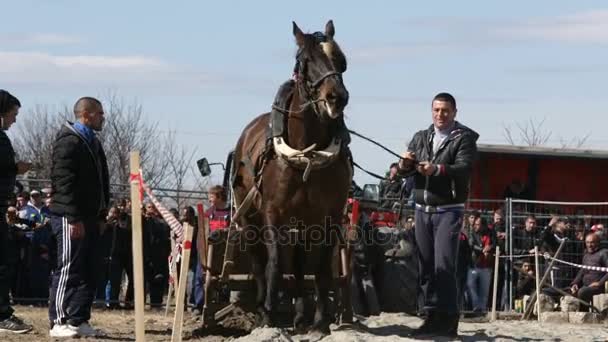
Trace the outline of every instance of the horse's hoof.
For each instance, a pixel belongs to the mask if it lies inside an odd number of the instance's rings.
[[[260,313],[260,315],[258,318],[257,327],[265,328],[270,327],[272,326],[271,322],[270,315],[266,313]]]
[[[312,327],[311,332],[325,335],[329,335],[330,334],[330,330],[329,323],[325,322],[326,321],[322,321],[320,322],[315,322]]]
[[[325,333],[316,330],[312,330],[307,336],[307,340],[310,342],[315,342],[323,340],[325,337],[329,335],[329,332]]]
[[[307,327],[304,316],[302,315],[297,315],[295,316],[293,326],[294,324],[294,330],[296,334],[305,334],[307,331]]]

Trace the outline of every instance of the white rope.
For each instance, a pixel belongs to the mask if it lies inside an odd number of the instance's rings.
[[[511,202],[514,203],[522,203],[539,204],[556,205],[577,206],[575,205],[590,206],[596,205],[600,206],[604,205],[608,205],[608,202],[569,202],[547,201],[526,200],[520,199],[512,199]]]
[[[571,266],[587,270],[603,272],[608,272],[608,267],[590,266],[577,264],[565,261],[555,258],[551,257],[548,253],[545,253],[544,256],[547,259],[555,260],[557,262]]]
[[[535,254],[526,254],[524,255],[500,255],[499,259],[500,258],[526,258],[535,256]]]

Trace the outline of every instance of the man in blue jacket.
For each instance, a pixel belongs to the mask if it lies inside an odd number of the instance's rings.
[[[89,97],[83,97],[77,101],[74,107],[76,122],[63,125],[59,131],[53,147],[51,176],[52,192],[52,199],[50,208],[52,232],[57,244],[57,266],[53,273],[50,298],[49,317],[51,326],[50,337],[97,336],[98,332],[89,325],[91,308],[96,288],[96,273],[101,265],[101,261],[96,250],[96,243],[100,233],[100,225],[103,221],[109,202],[109,180],[107,162],[101,143],[95,135],[95,131],[101,131],[104,120],[104,113],[102,105],[99,100]]]

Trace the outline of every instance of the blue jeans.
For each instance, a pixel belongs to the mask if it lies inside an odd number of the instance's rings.
[[[194,308],[197,309],[202,310],[204,305],[204,281],[205,273],[202,268],[201,262],[197,262],[196,269],[196,273],[195,271],[193,282],[194,280],[194,286],[193,290],[194,296]]]
[[[491,277],[491,269],[487,268],[473,268],[469,270],[467,282],[467,286],[474,312],[475,311],[479,311],[483,312],[487,311],[487,304],[490,287]]]

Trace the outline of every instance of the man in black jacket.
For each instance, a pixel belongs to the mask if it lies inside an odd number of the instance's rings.
[[[598,270],[580,269],[576,277],[571,284],[571,292],[580,299],[588,303],[592,301],[594,295],[596,295],[604,293],[606,280],[608,282],[608,273]],[[600,244],[600,239],[596,234],[592,233],[585,238],[586,253],[583,257],[582,263],[584,266],[599,267],[605,268],[608,267],[608,250],[599,248]]]
[[[52,186],[51,219],[52,230],[57,244],[57,266],[53,273],[49,311],[49,317],[51,326],[50,337],[96,336],[98,332],[92,328],[88,322],[96,288],[96,273],[102,266],[96,251],[102,221],[109,202],[109,182],[107,162],[102,146],[94,132],[102,129],[104,118],[103,108],[98,99],[85,97],[78,100],[74,107],[76,122],[63,124],[53,145],[51,179]]]
[[[0,332],[24,333],[31,330],[31,326],[25,324],[18,318],[13,315],[13,310],[10,305],[9,299],[10,281],[15,271],[16,259],[11,256],[15,254],[15,242],[10,235],[6,217],[9,205],[9,198],[14,192],[16,181],[16,175],[26,173],[30,166],[28,163],[15,161],[15,153],[8,137],[5,132],[16,121],[16,117],[21,106],[19,100],[11,94],[4,90],[0,90]]]
[[[457,112],[455,97],[447,93],[440,93],[432,100],[432,114],[433,124],[428,129],[417,132],[408,146],[408,150],[400,161],[400,168],[407,173],[416,167],[414,199],[416,205],[415,224],[415,234],[419,257],[420,286],[424,297],[427,316],[423,325],[414,332],[415,335],[435,334],[447,336],[457,336],[459,313],[456,276],[459,234],[464,216],[464,204],[468,196],[472,166],[477,154],[476,141],[480,135],[454,120]]]

